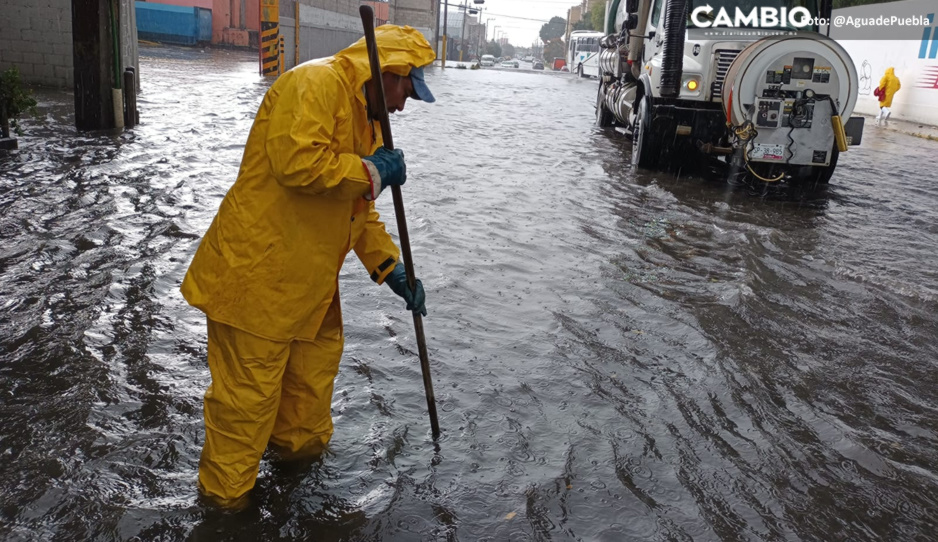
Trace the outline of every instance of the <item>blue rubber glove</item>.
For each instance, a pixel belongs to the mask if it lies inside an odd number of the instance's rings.
[[[366,199],[376,199],[382,190],[390,186],[402,186],[406,181],[406,168],[403,151],[399,149],[390,150],[381,146],[373,155],[367,156],[362,159],[363,163],[368,170],[373,182],[373,187],[371,195],[366,195]]]
[[[425,293],[421,281],[416,278],[416,292],[412,291],[407,283],[407,279],[405,269],[403,262],[398,262],[394,268],[384,280],[396,294],[405,300],[407,309],[415,312],[419,312],[422,316],[427,316],[427,311],[425,305]]]

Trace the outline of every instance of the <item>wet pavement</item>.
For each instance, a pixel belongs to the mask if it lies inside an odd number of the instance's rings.
[[[934,126],[910,121],[891,119],[876,126],[875,116],[869,115],[864,115],[866,119],[865,123],[876,129],[871,132],[874,134],[884,131],[892,131],[914,136],[934,141],[938,141],[938,126]]]
[[[236,173],[252,118],[269,83],[257,77],[256,55],[229,51],[141,47],[141,125],[119,135],[77,133],[72,127],[70,93],[42,91],[39,118],[25,122],[19,150],[0,156],[0,537],[12,540],[931,540],[938,529],[938,192],[932,163],[938,143],[868,126],[862,146],[843,156],[828,191],[811,195],[759,194],[685,176],[631,171],[626,140],[591,124],[596,81],[503,70],[435,70],[427,73],[437,104],[411,104],[392,119],[395,143],[407,153],[409,178],[404,191],[415,264],[428,293],[426,333],[443,435],[436,447],[431,441],[411,319],[389,289],[375,286],[352,254],[340,278],[347,342],[333,404],[336,429],[330,454],[315,464],[288,468],[263,461],[253,505],[240,514],[220,514],[199,505],[195,488],[202,433],[201,399],[208,382],[203,315],[187,306],[177,290],[189,261]],[[392,199],[381,198],[377,206],[394,232]]]

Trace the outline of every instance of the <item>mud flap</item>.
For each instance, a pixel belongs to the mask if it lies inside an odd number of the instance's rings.
[[[853,146],[860,145],[865,121],[865,117],[850,117],[844,126],[844,129],[846,136],[848,146]]]

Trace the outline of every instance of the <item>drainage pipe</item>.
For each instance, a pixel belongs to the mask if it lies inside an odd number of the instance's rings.
[[[668,0],[666,6],[661,30],[665,32],[662,54],[662,61],[660,77],[660,94],[664,97],[677,97],[680,93],[682,82],[682,73],[686,27],[686,20],[687,0]]]

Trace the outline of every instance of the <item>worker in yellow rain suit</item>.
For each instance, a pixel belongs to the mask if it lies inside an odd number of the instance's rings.
[[[199,493],[222,507],[239,508],[247,502],[247,492],[254,486],[262,454],[269,444],[285,458],[311,457],[322,452],[332,435],[331,397],[344,342],[337,276],[348,252],[353,249],[376,284],[386,283],[407,302],[407,308],[425,314],[423,286],[418,282],[414,291],[408,287],[399,252],[375,210],[374,201],[384,187],[403,184],[407,176],[402,152],[381,148],[380,123],[372,120],[366,104],[375,98],[365,40],[361,40],[331,57],[306,62],[281,75],[266,93],[249,134],[238,175],[201,242],[180,288],[187,301],[207,314],[208,360],[212,381],[204,397],[205,437],[199,468]],[[376,29],[388,112],[401,111],[407,98],[435,101],[424,80],[423,68],[436,57],[426,39],[414,28],[385,25]]]
[[[881,121],[888,124],[888,118],[891,112],[890,109],[895,94],[901,87],[900,81],[895,75],[894,68],[890,67],[886,71],[879,84],[879,101],[880,111],[876,119],[876,125],[879,126]]]

